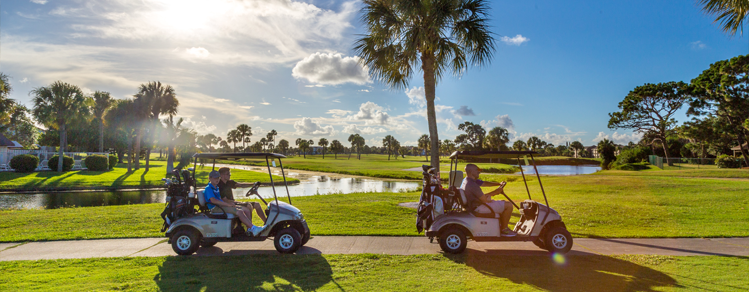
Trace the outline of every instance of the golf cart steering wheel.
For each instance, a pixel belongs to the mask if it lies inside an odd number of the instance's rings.
[[[253,186],[248,191],[246,195],[248,197],[254,194],[255,195],[267,206],[268,204],[259,194],[257,191],[261,184],[260,182],[255,182]]]

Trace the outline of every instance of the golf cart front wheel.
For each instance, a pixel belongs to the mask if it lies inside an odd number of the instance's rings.
[[[182,255],[190,255],[194,253],[199,248],[200,244],[200,235],[197,231],[190,228],[183,228],[178,231],[172,236],[171,240],[173,249],[177,254]]]
[[[311,235],[310,231],[306,231],[304,235],[302,237],[301,241],[301,245],[304,246],[309,240],[311,236]]]
[[[556,227],[551,229],[546,232],[545,237],[544,243],[548,251],[554,253],[566,253],[570,251],[573,244],[573,240],[570,233],[563,227]]]
[[[281,253],[293,253],[297,251],[301,245],[301,236],[295,228],[291,227],[288,227],[283,229],[276,233],[274,240],[274,244],[277,251]]]
[[[445,252],[455,254],[462,253],[467,246],[467,240],[466,236],[462,230],[455,228],[450,228],[440,234],[439,238],[439,242],[441,249]]]

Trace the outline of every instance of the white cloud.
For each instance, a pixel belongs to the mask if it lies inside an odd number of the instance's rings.
[[[342,102],[338,99],[334,99],[335,100],[331,100],[333,101],[331,102],[340,103]]]
[[[370,90],[366,89],[362,89],[357,91],[361,92],[370,92]]]
[[[419,107],[426,107],[425,91],[424,87],[414,87],[412,88],[405,91],[405,92],[409,99],[409,104],[415,105]]]
[[[360,128],[356,125],[354,124],[350,124],[343,129],[343,133],[354,134],[361,134],[372,135],[380,133],[384,133],[388,131],[387,130],[383,128],[379,127],[366,127]]]
[[[566,127],[562,125],[554,125],[562,128],[566,131],[564,134],[553,133],[546,131],[543,133],[533,133],[531,132],[518,134],[511,130],[511,141],[521,140],[526,141],[531,137],[535,136],[544,141],[549,142],[553,144],[558,145],[568,142],[577,141],[582,141],[581,135],[582,136],[586,134],[584,131],[576,132],[570,130]]]
[[[265,105],[268,106],[266,105],[271,105],[271,103],[267,102],[263,97],[262,102],[260,102],[261,105]]]
[[[475,116],[475,114],[472,109],[471,109],[464,105],[465,106],[462,106],[458,109],[454,111],[453,110],[453,114],[460,116]]]
[[[219,134],[214,131],[218,128],[214,125],[207,125],[205,122],[201,121],[194,121],[190,119],[192,118],[186,117],[185,116],[182,126],[188,128],[195,130],[197,133],[201,134],[205,134],[212,133],[217,134]],[[205,119],[205,117],[202,118]]]
[[[630,134],[626,134],[624,133],[620,134],[617,132],[615,132],[611,135],[605,134],[605,132],[599,132],[598,134],[592,141],[596,143],[604,139],[608,139],[612,141],[616,144],[624,145],[630,142],[634,142],[636,143],[642,138],[643,134],[635,132]]]
[[[43,5],[47,3],[49,1],[47,0],[30,0],[30,2]]]
[[[306,102],[298,100],[298,99],[284,97],[282,96],[283,99],[286,99],[292,102],[293,103],[301,104],[305,104]]]
[[[343,55],[338,53],[322,53],[318,52],[310,55],[297,63],[292,70],[292,76],[298,79],[304,79],[313,83],[335,85],[346,83],[352,83],[361,85],[372,82],[369,77],[367,68],[362,66],[359,62],[360,58],[358,56],[350,57],[343,57]]]
[[[20,12],[17,11],[16,14],[24,18],[31,19],[39,19],[39,16],[34,14],[28,14]]]
[[[346,116],[352,113],[351,111],[338,109],[331,109],[326,112],[326,113],[331,115],[335,118],[341,118]]]
[[[505,115],[499,115],[495,117],[497,121],[496,125],[503,128],[508,129],[514,129],[514,124],[511,118],[507,114]]]
[[[19,81],[20,83],[24,83],[28,82],[28,78],[25,77]]]
[[[210,52],[206,49],[202,47],[191,47],[193,48],[186,49],[187,54],[191,55],[192,57],[204,59],[209,57],[210,56]]]
[[[386,124],[388,122],[389,116],[386,111],[384,113],[384,108],[374,103],[374,102],[369,101],[361,105],[358,112],[354,115],[349,117],[349,118],[357,120],[363,120],[374,123],[382,125]]]
[[[522,44],[523,43],[530,41],[531,40],[519,34],[514,37],[511,38],[507,36],[503,36],[499,39],[503,42],[509,45],[514,45],[518,46]]]
[[[692,49],[695,50],[701,50],[707,48],[707,46],[706,44],[701,42],[702,41],[695,41],[690,43]]]
[[[316,122],[312,119],[307,117],[303,117],[302,119],[294,123],[294,128],[296,129],[296,133],[300,135],[325,136],[329,136],[335,134],[335,131],[333,127],[329,125],[327,126],[322,126]]]

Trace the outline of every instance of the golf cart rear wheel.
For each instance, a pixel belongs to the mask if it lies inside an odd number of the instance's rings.
[[[311,236],[310,231],[307,231],[302,237],[301,241],[301,245],[304,246],[309,240]]]
[[[295,228],[291,227],[288,227],[283,229],[276,233],[274,240],[274,244],[277,251],[281,253],[293,253],[297,251],[301,245],[301,236]]]
[[[563,227],[554,227],[546,232],[544,241],[546,248],[549,252],[556,253],[566,253],[570,251],[573,244],[573,240],[570,233]]]
[[[197,251],[200,245],[200,234],[195,230],[191,228],[182,228],[173,235],[171,239],[173,249],[177,254],[182,255],[190,255]]]
[[[455,254],[462,253],[465,249],[467,245],[467,240],[466,236],[463,231],[457,228],[450,228],[440,234],[439,238],[439,242],[441,249],[445,252]]]

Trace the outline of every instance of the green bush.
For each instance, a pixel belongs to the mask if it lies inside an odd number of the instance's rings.
[[[84,161],[86,168],[91,171],[107,171],[108,169],[108,159],[106,156],[102,155],[91,155],[87,157],[86,157]]]
[[[114,169],[114,168],[117,164],[118,160],[116,156],[110,154],[109,156],[108,154],[109,164],[109,168],[110,170]]]
[[[39,158],[36,156],[28,154],[24,154],[22,155],[18,155],[13,157],[10,162],[10,167],[14,169],[16,172],[23,173],[29,173],[34,171],[38,167],[39,163]]]
[[[647,162],[638,162],[640,163],[614,164],[616,165],[611,168],[616,170],[635,171],[644,170],[649,169],[648,165],[650,164]]]
[[[74,164],[74,159],[68,156],[64,156],[63,161],[63,172],[71,170]],[[58,170],[58,162],[59,156],[55,155],[48,160],[48,166],[51,170],[56,171]]]
[[[740,168],[742,163],[741,159],[732,156],[726,155],[722,155],[717,158],[715,162],[719,169],[720,168]]]
[[[651,155],[651,150],[647,147],[637,146],[632,148],[626,149],[621,151],[619,156],[617,156],[617,163],[621,165],[646,161],[648,160],[648,155]]]

